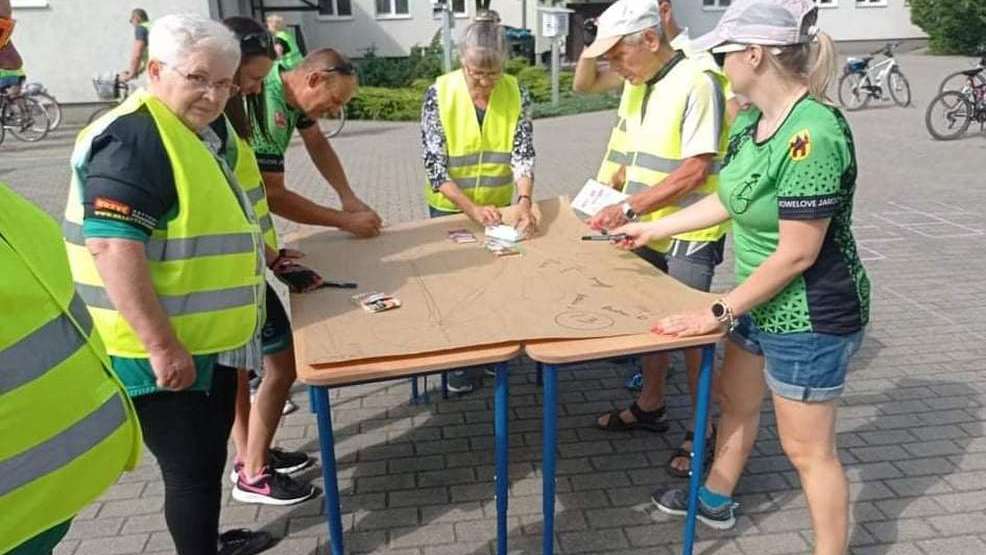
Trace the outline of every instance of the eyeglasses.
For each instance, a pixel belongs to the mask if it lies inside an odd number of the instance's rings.
[[[482,80],[495,81],[501,77],[503,73],[502,71],[493,71],[489,72],[477,71],[466,65],[462,65],[467,75],[471,78],[478,81]]]
[[[224,79],[214,82],[210,82],[208,78],[204,76],[192,73],[186,73],[169,64],[162,62],[158,62],[163,66],[167,67],[179,75],[184,78],[189,87],[197,91],[202,92],[211,89],[217,93],[224,94],[231,96],[237,94],[241,88],[231,79]]]
[[[711,50],[712,55],[717,64],[721,67],[724,65],[726,56],[729,53],[740,52],[744,51],[753,46],[749,44],[731,43],[725,43]],[[763,48],[774,55],[778,55],[782,53],[781,49],[774,46],[770,47],[764,46]]]
[[[355,75],[357,73],[357,69],[355,65],[349,62],[340,64],[321,69],[319,71],[327,73],[338,73],[342,75],[349,76]]]
[[[243,35],[240,39],[240,43],[241,51],[245,54],[270,54],[272,58],[276,57],[276,53],[274,49],[273,39],[269,32],[258,32]]]

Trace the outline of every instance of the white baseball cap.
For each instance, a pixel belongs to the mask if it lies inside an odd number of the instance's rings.
[[[658,0],[618,0],[605,10],[597,20],[597,32],[595,41],[583,51],[582,56],[593,58],[601,56],[607,52],[617,44],[622,37],[650,28],[661,27],[661,21]]]
[[[817,32],[816,24],[818,7],[813,0],[734,0],[722,16],[714,30],[692,41],[692,48],[699,51],[707,50],[715,52],[717,48],[727,44],[753,44],[767,46],[787,46],[809,42]]]

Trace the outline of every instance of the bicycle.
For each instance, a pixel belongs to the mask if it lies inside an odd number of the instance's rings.
[[[8,90],[2,90],[0,94],[0,144],[8,130],[18,139],[25,142],[36,142],[41,140],[48,134],[50,123],[48,113],[39,102],[22,94],[14,95],[10,94]]]
[[[98,76],[93,78],[92,82],[98,98],[108,101],[112,101],[112,103],[101,107],[94,111],[87,120],[87,124],[91,124],[98,118],[116,107],[124,101],[131,92],[129,83],[120,79],[118,74],[114,74],[112,81],[103,76]]]
[[[23,94],[28,97],[32,98],[40,103],[48,113],[50,125],[49,131],[57,129],[62,121],[62,111],[60,105],[53,95],[51,95],[41,83],[35,82],[24,85],[23,90]]]
[[[848,111],[855,111],[863,108],[873,99],[885,100],[884,91],[888,92],[892,101],[903,108],[911,104],[911,88],[893,55],[900,43],[886,43],[883,48],[862,58],[849,57],[844,67],[843,74],[838,83],[838,96],[840,104]],[[870,62],[880,54],[887,58],[870,68]]]
[[[925,119],[926,127],[934,138],[940,140],[955,140],[964,134],[973,121],[980,122],[981,132],[986,131],[986,81],[983,77],[986,67],[981,66],[960,73],[966,78],[966,84],[959,90],[946,90],[934,98],[927,109]],[[946,124],[943,128],[936,127],[940,123]],[[937,109],[941,109],[941,114],[936,114]]]
[[[341,107],[337,113],[321,119],[327,122],[327,129],[323,127],[323,132],[327,138],[331,138],[340,134],[344,127],[346,122],[346,112],[345,107]]]
[[[968,74],[970,70],[961,70],[953,73],[944,78],[939,87],[938,96],[947,91],[961,91],[969,85]],[[976,55],[980,57],[978,63],[972,70],[986,68],[986,46],[977,51]],[[975,85],[986,85],[986,74],[980,73],[973,78]]]

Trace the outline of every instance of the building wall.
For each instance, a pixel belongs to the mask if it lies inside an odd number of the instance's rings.
[[[123,71],[127,66],[133,41],[133,28],[128,22],[131,7],[140,6],[147,10],[152,19],[171,13],[198,13],[210,16],[210,4],[208,0],[138,0],[134,2],[125,2],[101,0],[13,0],[13,16],[18,21],[13,39],[24,59],[28,80],[42,82],[61,103],[97,102],[91,80],[94,74]]]
[[[838,41],[875,40],[875,41],[905,39],[926,38],[926,34],[910,22],[910,8],[905,4],[906,0],[888,0],[881,6],[858,7],[856,0],[834,0],[832,7],[821,7],[819,22],[820,27]],[[675,13],[680,25],[689,27],[691,37],[695,37],[712,29],[722,14],[722,10],[710,10],[703,8],[701,0],[687,0],[673,3]]]

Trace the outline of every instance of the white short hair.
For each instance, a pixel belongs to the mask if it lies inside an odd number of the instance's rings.
[[[238,67],[241,55],[240,46],[232,31],[220,23],[199,15],[191,14],[177,14],[161,17],[154,22],[149,35],[148,57],[171,65],[180,64],[191,52],[209,51],[219,55]]]

